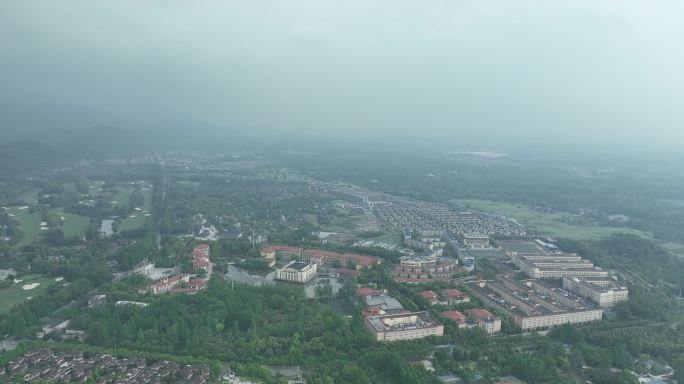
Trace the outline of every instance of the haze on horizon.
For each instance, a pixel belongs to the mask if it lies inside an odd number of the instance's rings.
[[[0,102],[38,104],[46,102],[80,106],[151,119],[187,117],[227,127],[238,126],[258,130],[304,133],[322,137],[362,137],[437,138],[456,142],[461,138],[561,144],[606,143],[633,148],[684,149],[684,3],[680,1],[604,1],[598,0],[524,1],[340,1],[318,0],[290,1],[122,1],[116,2],[7,0],[0,5]]]

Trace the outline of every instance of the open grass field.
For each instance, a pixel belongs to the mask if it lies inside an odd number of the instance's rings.
[[[20,228],[24,234],[21,240],[17,245],[18,247],[31,244],[41,231],[40,228],[40,215],[37,213],[29,213],[29,209],[20,209],[20,207],[7,207],[7,213],[20,222]]]
[[[137,207],[142,209],[142,211],[136,211],[130,216],[122,220],[117,227],[117,231],[125,231],[142,227],[150,216],[145,215],[149,214],[152,208],[152,200],[153,188],[148,182],[141,182],[137,183],[141,188],[141,192],[144,197],[144,203],[142,207]],[[115,198],[119,203],[128,205],[130,202],[130,192],[136,187],[132,184],[122,184],[117,186],[118,192]],[[120,198],[125,195],[125,200],[117,200]],[[125,187],[126,193],[123,193]]]
[[[14,306],[23,302],[29,297],[34,296],[43,292],[54,282],[54,278],[49,278],[39,275],[28,275],[18,278],[24,281],[7,288],[0,289],[0,314],[8,313]],[[36,284],[34,283],[40,284],[30,290],[25,290],[21,288],[25,285]]]
[[[84,236],[89,226],[90,221],[88,217],[86,217],[74,214],[65,213],[61,209],[54,211],[63,218],[63,222],[60,228],[64,231],[65,237]]]
[[[136,217],[128,217],[124,219],[118,224],[117,229],[119,231],[124,231],[139,228],[145,224],[146,218],[142,212],[137,212],[132,215]]]
[[[322,224],[322,230],[325,231],[330,232],[349,233],[357,230],[362,220],[366,217],[364,213],[360,211],[348,210],[336,206],[334,210],[335,214],[330,216],[330,222],[326,224]]]
[[[488,212],[501,215],[517,221],[531,230],[552,236],[574,239],[598,239],[606,237],[613,233],[631,233],[646,238],[653,238],[651,233],[624,227],[609,227],[599,226],[580,216],[567,213],[549,213],[536,210],[529,206],[481,200],[458,199],[450,201],[451,205],[457,208]]]
[[[43,231],[40,228],[41,217],[39,213],[29,213],[29,209],[23,209],[16,207],[7,207],[7,212],[20,222],[20,228],[24,234],[21,240],[17,245],[19,247],[26,245],[31,244],[36,237]],[[63,223],[60,227],[64,233],[66,237],[80,236],[84,236],[89,226],[89,218],[80,215],[65,213],[60,209],[56,209],[51,211],[64,218]]]
[[[375,238],[369,239],[377,242],[381,242],[395,245],[400,246],[402,245],[402,235],[399,233],[393,233],[387,232],[386,234],[379,236]]]
[[[17,198],[26,204],[36,203],[38,197],[37,194],[38,194],[40,190],[38,188],[34,188],[30,190],[23,193],[18,196],[19,197]]]

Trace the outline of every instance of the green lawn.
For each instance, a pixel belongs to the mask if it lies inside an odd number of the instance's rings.
[[[380,242],[401,246],[402,242],[402,235],[399,233],[392,233],[389,232],[377,237],[369,239],[367,240],[372,240],[378,242]]]
[[[124,219],[119,223],[117,227],[117,231],[124,231],[139,228],[144,225],[146,217],[145,217],[143,212],[137,211],[133,214],[137,217],[128,217]]]
[[[61,209],[54,211],[63,218],[63,223],[60,227],[64,233],[65,237],[84,236],[89,226],[90,221],[88,217],[86,217],[74,214],[65,213]]]
[[[21,240],[17,245],[18,247],[31,244],[36,237],[43,231],[40,228],[41,217],[39,213],[29,213],[29,209],[19,209],[19,207],[8,207],[7,212],[13,215],[21,223],[20,228],[24,234]],[[60,209],[51,211],[64,218],[63,224],[60,226],[66,237],[80,236],[84,236],[89,225],[89,218],[74,214],[65,213]]]
[[[347,233],[356,229],[360,221],[364,219],[364,214],[359,212],[346,211],[336,207],[336,214],[331,216],[329,224],[322,225],[322,231],[334,232]]]
[[[115,201],[117,202],[112,204],[120,206],[123,205],[128,206],[130,199],[130,194],[132,186],[126,185],[117,185],[115,188],[117,192],[114,196],[112,202]]]
[[[646,238],[653,238],[651,233],[624,227],[609,227],[599,226],[586,218],[568,213],[549,213],[536,210],[529,206],[481,200],[459,199],[449,201],[455,207],[462,209],[469,209],[494,213],[516,220],[531,230],[553,236],[575,239],[599,239],[618,232],[631,233]]]
[[[24,280],[20,283],[4,289],[0,289],[0,315],[8,313],[14,306],[23,302],[29,297],[38,295],[46,290],[54,282],[54,278],[49,278],[38,275],[27,275],[18,279]],[[38,283],[39,285],[33,289],[27,290],[22,289],[23,285]]]
[[[7,212],[20,222],[20,228],[24,234],[21,241],[16,245],[20,247],[26,245],[31,244],[41,231],[40,228],[40,215],[37,213],[29,213],[29,209],[19,209],[19,207],[8,207]]]
[[[143,211],[134,211],[132,215],[136,217],[129,217],[122,219],[121,223],[117,226],[117,231],[122,231],[140,228],[145,224],[146,218],[151,217],[144,215],[150,213],[152,206],[152,197],[153,191],[151,185],[147,182],[137,183],[141,188],[141,192],[144,197],[144,202],[143,207],[138,207],[143,209]],[[119,203],[128,205],[130,202],[130,193],[134,190],[135,186],[131,184],[124,184],[122,185],[117,185],[118,192],[116,199]],[[118,199],[125,195],[125,200],[120,200]],[[123,188],[127,188],[125,194]]]
[[[149,183],[145,182],[145,183],[141,184],[141,191],[145,199],[145,202],[143,207],[142,208],[147,211],[151,211],[152,207],[152,201],[153,189]]]
[[[38,188],[34,188],[30,190],[19,195],[18,198],[20,200],[27,204],[33,203],[37,201],[37,194],[38,194],[40,190]]]

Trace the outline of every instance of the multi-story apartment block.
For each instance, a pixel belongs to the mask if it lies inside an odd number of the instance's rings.
[[[293,261],[282,268],[276,269],[275,279],[280,280],[298,283],[305,283],[313,279],[317,273],[317,263],[312,263],[300,261]]]
[[[608,277],[608,272],[601,269],[588,260],[584,260],[579,256],[572,254],[514,254],[511,258],[512,262],[531,278],[551,278],[578,277]]]
[[[620,284],[615,279],[607,277],[565,277],[563,280],[563,287],[570,292],[581,297],[589,300],[597,304],[601,307],[607,308],[612,307],[618,303],[628,300],[628,288]]]
[[[564,290],[536,280],[519,281],[507,277],[501,276],[494,280],[472,282],[466,284],[471,294],[476,296],[486,305],[508,315],[524,331],[528,331],[551,328],[564,324],[582,324],[602,320],[602,309],[591,303]]]

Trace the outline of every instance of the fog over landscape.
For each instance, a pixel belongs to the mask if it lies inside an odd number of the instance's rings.
[[[0,383],[213,384],[684,384],[684,0],[0,0]]]
[[[231,129],[246,130],[256,135],[295,134],[321,139],[352,138],[430,143],[439,138],[440,145],[470,145],[474,150],[526,146],[581,146],[598,150],[677,151],[684,142],[684,25],[681,21],[684,5],[681,1],[583,1],[371,1],[227,1],[135,1],[113,2],[69,1],[4,1],[0,6],[0,82],[4,138],[25,138],[18,132],[103,125],[135,130],[150,128],[190,134],[197,125],[216,131]]]

